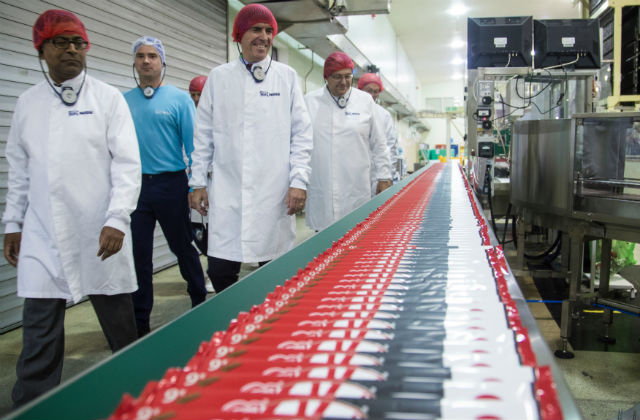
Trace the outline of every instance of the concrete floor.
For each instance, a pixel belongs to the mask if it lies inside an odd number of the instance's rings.
[[[626,411],[640,403],[640,353],[629,353],[594,351],[577,351],[569,346],[569,350],[574,352],[575,359],[554,359],[563,372],[570,391],[582,416],[586,420],[611,419],[625,419],[628,417],[619,417],[619,413]],[[536,321],[539,330],[552,352],[561,348],[560,330],[544,303],[529,303],[530,310]],[[517,276],[517,281],[526,300],[541,300],[532,278],[526,275]]]
[[[564,374],[571,392],[584,419],[618,419],[619,412],[627,410],[640,401],[640,354],[626,353],[575,351],[576,358],[569,360],[555,359]],[[67,310],[65,323],[66,331],[66,343],[63,382],[82,372],[87,368],[109,356],[110,352],[90,303],[84,302]],[[190,301],[177,267],[172,267],[154,275],[155,303],[151,321],[152,328],[157,328],[190,309]],[[15,378],[15,365],[21,346],[21,328],[2,334],[0,341],[0,416],[10,411],[10,394]],[[530,303],[530,309],[538,323],[538,327],[552,351],[559,348],[559,329],[543,303]],[[540,298],[531,278],[524,275],[517,278],[526,299],[536,299]],[[303,219],[298,217],[298,237],[299,243],[313,234],[304,224]],[[243,263],[241,274],[243,276],[256,269]],[[206,267],[206,259],[202,257],[203,267]]]

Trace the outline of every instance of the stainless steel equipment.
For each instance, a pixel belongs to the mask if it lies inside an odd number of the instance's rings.
[[[593,108],[591,89],[595,70],[573,70],[568,72],[561,69],[544,70],[540,69],[503,67],[499,68],[479,68],[475,70],[469,70],[466,104],[467,120],[467,143],[466,148],[469,157],[466,169],[471,182],[482,201],[489,205],[493,219],[505,215],[509,212],[510,178],[510,168],[508,164],[512,155],[510,141],[514,128],[514,122],[522,119],[548,121],[559,118],[567,118],[577,113],[590,112]],[[495,154],[488,155],[483,152],[489,145],[495,150]],[[550,134],[557,132],[557,128],[551,128]],[[498,168],[502,163],[506,168]]]
[[[564,261],[569,279],[569,297],[563,304],[561,327],[563,348],[555,353],[559,357],[573,357],[567,350],[567,340],[570,335],[571,316],[575,316],[580,304],[598,303],[640,314],[639,302],[615,300],[609,294],[609,271],[611,243],[612,238],[640,243],[640,113],[598,113],[594,114],[576,114],[571,119],[553,120],[518,121],[514,126],[511,179],[511,202],[518,207],[522,222],[560,230],[570,241],[570,266]],[[585,238],[603,240],[600,287],[597,295],[581,289],[583,246]],[[605,311],[605,330],[603,337],[608,338],[608,326],[611,322],[611,310]],[[518,260],[523,261],[524,245],[521,240],[518,247]]]

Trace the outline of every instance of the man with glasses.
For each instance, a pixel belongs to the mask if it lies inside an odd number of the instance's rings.
[[[9,181],[3,220],[5,224],[4,255],[10,264],[17,267],[17,294],[25,298],[23,314],[23,347],[16,366],[17,380],[11,395],[16,408],[60,384],[64,355],[64,319],[67,300],[77,302],[85,296],[89,297],[110,347],[114,352],[137,339],[131,293],[138,288],[134,276],[129,216],[135,207],[140,187],[140,159],[134,126],[127,104],[119,91],[86,74],[85,56],[90,46],[84,25],[74,14],[62,10],[48,10],[38,17],[33,27],[33,42],[41,60],[46,62],[48,74],[43,71],[45,80],[27,90],[18,98],[6,147],[6,158],[9,164]]]
[[[132,48],[135,70],[139,78],[138,86],[124,94],[130,108],[139,142],[142,167],[142,185],[137,207],[131,217],[135,266],[139,289],[133,295],[137,327],[140,337],[150,333],[150,316],[153,306],[153,250],[155,225],[159,223],[172,253],[176,255],[181,274],[187,283],[187,290],[193,307],[205,301],[207,292],[204,281],[204,275],[197,250],[193,247],[188,194],[189,189],[183,150],[190,164],[193,147],[193,137],[195,106],[189,95],[176,87],[163,82],[165,66],[165,48],[160,40],[150,36],[142,36],[133,42]]]
[[[377,181],[375,190],[377,194],[392,185],[390,159],[382,127],[375,113],[375,104],[370,95],[357,89],[352,89],[352,82],[354,65],[349,56],[341,52],[334,52],[325,59],[324,70],[325,86],[309,93],[304,97],[313,123],[313,149],[311,161],[311,176],[308,191],[308,199],[306,213],[306,224],[318,232],[343,217],[370,199],[372,195],[372,188],[369,174],[373,173]]]

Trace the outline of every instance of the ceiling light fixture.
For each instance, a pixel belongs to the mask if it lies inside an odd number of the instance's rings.
[[[454,38],[451,43],[450,46],[451,48],[456,49],[461,48],[465,46],[465,42],[460,39],[461,38]]]
[[[447,11],[448,14],[455,16],[462,16],[470,9],[461,3],[454,3]]]
[[[464,63],[464,61],[463,59],[459,57],[455,57],[451,62],[452,65],[460,65]]]

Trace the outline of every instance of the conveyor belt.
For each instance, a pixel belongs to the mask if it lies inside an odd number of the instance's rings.
[[[183,368],[169,369],[161,380],[149,382],[137,399],[127,395],[111,417],[115,419],[289,419],[358,418],[387,419],[478,418],[562,419],[562,411],[549,366],[540,366],[504,277],[510,274],[501,249],[491,245],[489,231],[458,165],[438,165],[431,167],[287,281],[268,294],[264,302],[237,316],[226,331],[216,332],[211,340],[203,344]]]

